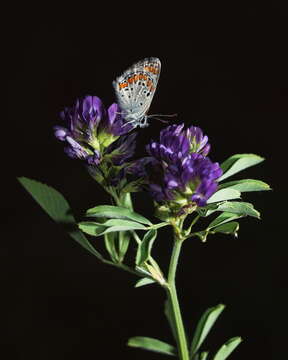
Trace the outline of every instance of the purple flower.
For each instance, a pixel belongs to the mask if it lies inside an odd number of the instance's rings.
[[[146,187],[156,202],[161,204],[165,203],[179,214],[181,214],[181,208],[194,204],[198,206],[205,206],[208,199],[217,189],[217,184],[216,180],[221,176],[222,171],[218,163],[214,163],[206,156],[211,148],[208,142],[208,137],[203,135],[201,128],[191,126],[190,128],[184,130],[184,124],[169,126],[161,131],[159,142],[152,141],[146,148],[150,156],[139,160],[132,168],[134,173],[145,178],[146,182]]]
[[[159,160],[168,161],[174,161],[185,156],[189,153],[189,142],[188,138],[184,135],[182,131],[184,125],[173,125],[169,126],[160,132],[160,142],[151,142],[146,148],[148,153],[153,157]]]
[[[75,105],[70,108],[66,108],[59,114],[65,126],[54,126],[54,134],[58,140],[66,142],[67,145],[64,150],[69,157],[74,158],[78,158],[84,160],[89,164],[94,164],[98,165],[103,155],[109,146],[119,138],[119,136],[126,134],[134,128],[130,124],[126,125],[124,120],[121,115],[121,110],[115,102],[106,110],[100,98],[88,95],[83,98],[76,101]]]
[[[208,137],[205,135],[204,137],[202,130],[198,127],[191,126],[191,127],[186,130],[186,138],[187,136],[189,142],[190,148],[189,152],[194,152],[201,153],[203,156],[207,156],[210,150],[210,144],[208,144]]]
[[[116,136],[118,136],[126,134],[132,130],[133,126],[124,122],[122,117],[121,114],[121,110],[118,104],[117,103],[113,103],[108,109],[108,115],[107,120],[109,120],[105,123],[104,127],[106,131]]]
[[[184,124],[179,125],[172,125],[168,127],[161,131],[160,136],[160,142],[151,142],[147,147],[147,152],[152,156],[159,160],[170,161],[174,161],[182,158],[186,156],[190,153],[200,153],[205,156],[209,153],[210,147],[208,143],[208,137],[203,135],[202,130],[198,127],[191,126],[191,127],[183,131]]]

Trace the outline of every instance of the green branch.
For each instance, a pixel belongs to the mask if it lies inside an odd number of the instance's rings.
[[[183,243],[180,239],[176,238],[175,239],[174,245],[173,249],[169,268],[168,279],[167,295],[173,315],[177,338],[178,355],[181,360],[189,360],[189,354],[187,344],[186,336],[184,327],[181,313],[177,294],[175,282],[176,272],[177,266],[182,244]]]

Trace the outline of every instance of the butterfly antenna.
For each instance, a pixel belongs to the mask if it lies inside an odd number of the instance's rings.
[[[169,120],[165,120],[160,118],[161,117],[175,117],[179,115],[175,113],[176,114],[156,114],[148,115],[149,119],[150,117],[155,119],[161,122],[166,124],[169,123]]]
[[[168,124],[169,122],[170,121],[166,121],[160,118],[153,116],[153,118],[163,123]]]
[[[148,115],[148,117],[153,117],[157,116],[166,117],[176,117],[179,115],[176,113],[172,114],[156,114]]]

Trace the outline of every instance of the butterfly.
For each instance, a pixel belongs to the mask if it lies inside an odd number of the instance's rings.
[[[125,124],[130,124],[134,127],[138,126],[141,128],[148,126],[148,118],[154,115],[146,115],[149,109],[155,92],[160,75],[161,63],[159,59],[155,57],[149,57],[151,58],[146,58],[134,64],[130,67],[120,76],[116,78],[113,82],[116,98],[121,110],[121,114],[125,120]]]

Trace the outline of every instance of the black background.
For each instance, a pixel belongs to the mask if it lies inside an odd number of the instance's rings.
[[[99,95],[108,107],[114,100],[112,80],[134,62],[147,56],[158,56],[162,62],[162,71],[157,91],[149,113],[178,114],[176,122],[200,126],[209,137],[212,146],[211,159],[220,162],[235,153],[255,153],[266,157],[265,162],[244,172],[240,177],[261,179],[269,183],[274,190],[266,193],[244,194],[243,199],[253,202],[262,215],[262,221],[248,218],[241,221],[238,239],[217,235],[204,244],[195,239],[184,244],[177,280],[186,328],[191,333],[199,316],[207,307],[222,303],[228,305],[209,337],[206,347],[213,350],[232,336],[241,335],[244,341],[230,359],[274,359],[277,350],[285,347],[284,307],[285,303],[284,286],[286,268],[285,237],[284,233],[285,224],[283,200],[286,193],[286,161],[281,158],[286,149],[286,125],[288,117],[288,95],[286,46],[287,19],[279,9],[268,9],[264,12],[252,9],[221,18],[213,16],[213,10],[200,21],[196,13],[190,17],[183,8],[173,19],[172,13],[169,18],[151,16],[136,22],[134,12],[106,13],[97,13],[93,22],[83,17],[69,19],[66,13],[67,26],[63,22],[63,14],[49,18],[42,31],[40,16],[29,29],[28,22],[18,31],[17,44],[10,42],[13,73],[11,100],[12,104],[5,122],[7,128],[2,157],[7,161],[2,198],[3,222],[1,248],[2,296],[1,326],[3,330],[0,350],[7,359],[72,359],[89,358],[162,359],[160,355],[126,347],[127,338],[138,335],[156,337],[168,342],[173,342],[163,314],[164,291],[154,285],[134,290],[135,277],[99,263],[55,225],[16,181],[16,176],[26,176],[48,183],[60,191],[70,202],[79,220],[86,208],[110,202],[108,198],[86,173],[81,164],[66,157],[62,145],[53,138],[52,126],[61,123],[57,115],[64,107],[72,105],[76,98],[88,94]],[[163,267],[167,268],[172,243],[169,231],[162,230],[154,251]],[[152,120],[150,127],[139,131],[137,154],[142,156],[144,146],[152,138],[156,139],[164,124]],[[136,196],[136,210],[153,219],[151,202],[144,193]],[[95,245],[101,247],[101,239],[95,239]],[[88,22],[89,30],[83,29]]]

